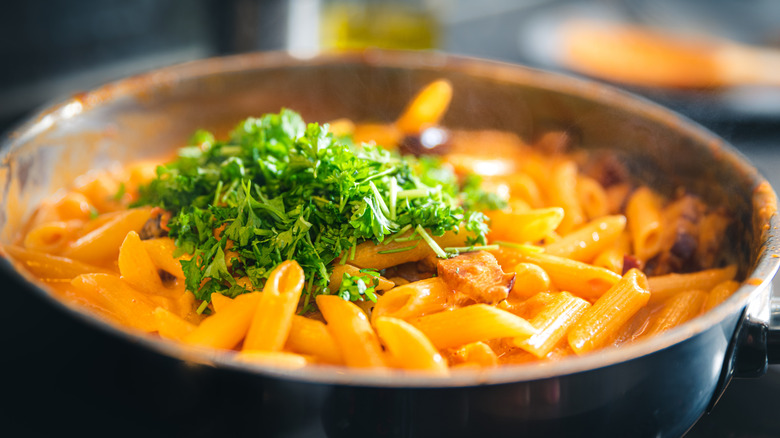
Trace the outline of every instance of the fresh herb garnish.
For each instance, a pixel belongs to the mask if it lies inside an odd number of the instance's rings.
[[[186,276],[186,287],[200,300],[209,301],[212,293],[219,292],[231,297],[249,291],[235,279],[246,276],[254,289],[260,289],[275,266],[286,260],[297,260],[307,277],[304,302],[313,307],[313,296],[327,290],[332,263],[343,263],[354,257],[356,245],[369,239],[378,244],[413,230],[441,257],[447,256],[431,237],[463,229],[469,233],[467,245],[486,245],[486,217],[477,211],[465,211],[461,204],[474,205],[485,197],[473,182],[462,190],[454,173],[434,158],[403,157],[372,145],[354,146],[351,141],[333,138],[326,125],[305,124],[297,113],[286,109],[278,113],[245,120],[238,125],[226,141],[219,141],[206,131],[196,131],[187,146],[180,149],[176,160],[157,168],[157,178],[140,189],[140,198],[136,205],[155,205],[170,212],[169,235],[176,240],[177,254],[192,253],[192,259],[181,262]],[[353,289],[338,294],[352,300],[373,294],[373,286],[350,279]]]
[[[346,272],[343,274],[343,278],[337,294],[342,298],[348,301],[364,301],[369,300],[373,302],[377,301],[376,289],[379,285],[379,279],[380,273],[374,270],[368,269],[362,269],[358,272],[363,275],[353,275]]]

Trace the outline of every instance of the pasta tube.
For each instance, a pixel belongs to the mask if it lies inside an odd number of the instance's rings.
[[[149,332],[157,330],[157,324],[153,312],[157,306],[143,294],[137,291],[117,276],[109,274],[82,274],[72,280],[71,285],[86,296],[88,300],[97,302],[99,307],[104,307],[121,318],[127,324],[143,331]]]
[[[499,361],[498,357],[494,351],[486,343],[478,341],[464,345],[456,350],[454,353],[454,359],[458,362],[457,367],[493,367],[498,365]]]
[[[236,359],[243,362],[260,364],[264,365],[295,369],[304,367],[308,362],[307,358],[302,355],[287,352],[271,351],[259,351],[255,350],[249,351],[243,350],[236,355]]]
[[[708,294],[703,307],[703,312],[707,312],[720,304],[733,294],[740,286],[738,282],[730,280],[719,284],[712,289]]]
[[[157,268],[163,270],[180,279],[185,279],[180,260],[187,259],[192,256],[187,255],[177,258],[172,257],[177,247],[171,238],[164,237],[144,240],[142,241],[147,253]]]
[[[153,314],[156,321],[157,329],[160,336],[169,339],[176,340],[180,340],[196,329],[197,326],[185,320],[161,306],[154,309]]]
[[[541,267],[549,276],[553,284],[560,290],[565,290],[588,300],[595,300],[608,290],[621,279],[620,275],[608,270],[569,259],[541,253],[535,253],[530,252],[519,252],[519,258],[524,262],[535,264]]]
[[[57,221],[55,222],[45,222],[35,227],[28,232],[23,241],[24,247],[30,250],[56,254],[60,253],[74,235],[75,234],[71,226],[67,222]]]
[[[559,232],[564,234],[569,232],[585,221],[585,216],[577,194],[577,180],[578,172],[576,163],[572,161],[563,161],[553,165],[551,172],[552,177],[550,181],[550,187],[548,188],[551,204],[562,207],[565,213],[564,217],[560,225]]]
[[[711,269],[685,274],[670,274],[648,278],[650,289],[653,294],[651,301],[655,303],[663,301],[678,292],[689,290],[710,290],[719,284],[726,281],[733,280],[737,272],[737,265],[730,265],[723,268]]]
[[[652,336],[681,324],[691,319],[699,314],[707,297],[707,293],[699,290],[678,292],[666,301],[660,311],[651,317],[647,327],[642,336]]]
[[[442,311],[450,306],[454,293],[440,277],[435,277],[396,287],[388,291],[379,297],[372,313],[372,320],[376,321],[377,317],[387,316],[404,320]]]
[[[364,312],[353,303],[344,300],[337,296],[331,295],[320,295],[315,298],[317,304],[328,324],[328,328],[340,350],[347,366],[366,368],[385,367],[385,362],[383,352],[377,336],[370,324]]]
[[[488,237],[489,240],[503,240],[513,242],[535,242],[544,238],[552,233],[560,224],[564,217],[564,210],[558,207],[552,207],[516,212],[507,212],[498,210],[486,212],[487,216],[491,219],[491,230]]]
[[[626,214],[628,221],[628,226],[632,239],[634,247],[634,254],[640,259],[645,261],[656,255],[661,249],[662,244],[661,233],[662,222],[661,209],[661,202],[657,195],[646,187],[640,187],[631,196],[626,207]]]
[[[429,338],[437,348],[452,348],[479,341],[506,337],[519,338],[527,338],[537,331],[528,321],[509,312],[484,304],[475,304],[469,306],[416,318],[412,323]]]
[[[560,340],[564,338],[569,330],[579,319],[591,305],[586,301],[572,295],[567,292],[561,292],[556,294],[550,303],[541,310],[530,322],[538,331],[529,338],[515,340],[515,345],[531,353],[540,358],[544,357],[553,350]]]
[[[591,220],[605,216],[609,214],[609,205],[606,192],[600,183],[592,178],[582,175],[578,175],[577,182],[576,191],[579,202],[586,216]]]
[[[211,293],[211,304],[213,308],[214,312],[219,312],[230,304],[234,300],[220,293]]]
[[[203,320],[199,326],[191,333],[182,339],[189,344],[218,349],[232,349],[245,337],[251,323],[262,294],[258,292],[239,295],[225,308]]]
[[[324,323],[316,320],[297,315],[293,316],[289,335],[285,344],[285,348],[297,353],[314,357],[318,361],[331,364],[343,364],[344,360],[338,347],[333,337]]]
[[[64,256],[90,263],[96,263],[116,260],[120,247],[128,232],[133,231],[139,232],[150,217],[150,209],[146,208],[132,209],[118,215],[108,222],[83,236],[74,242],[70,243],[63,253]]]
[[[412,100],[402,114],[395,123],[399,130],[405,134],[413,134],[420,133],[425,127],[436,125],[443,116],[449,105],[452,95],[452,86],[449,81],[441,79],[431,83],[421,90]]]
[[[447,364],[428,338],[416,328],[403,320],[389,317],[379,317],[374,324],[380,338],[389,351],[393,363],[404,369],[429,371],[438,374],[447,374]]]
[[[546,246],[545,252],[554,256],[564,257],[583,262],[591,261],[594,257],[608,248],[620,237],[626,225],[626,218],[620,215],[605,217],[592,221],[571,233]]]
[[[164,290],[162,282],[155,266],[151,258],[148,254],[138,234],[134,231],[130,231],[121,246],[119,252],[118,265],[122,278],[136,288],[144,292],[152,294],[160,294]]]
[[[292,319],[298,304],[305,281],[303,269],[294,261],[285,261],[278,265],[271,273],[265,284],[261,298],[244,341],[243,350],[274,351],[281,350],[289,334]]]
[[[620,328],[635,314],[646,305],[650,297],[647,280],[643,273],[637,269],[631,269],[608,291],[597,300],[585,313],[572,328],[568,335],[568,343],[577,355],[581,355],[607,345],[617,334]]]
[[[12,245],[8,245],[1,248],[6,252],[14,259],[21,263],[29,272],[36,276],[46,279],[71,279],[81,274],[94,273],[111,273],[108,270],[72,259],[52,255],[27,249]]]

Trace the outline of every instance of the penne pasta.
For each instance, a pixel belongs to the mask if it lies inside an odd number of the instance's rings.
[[[708,294],[703,307],[703,312],[707,312],[726,300],[729,297],[739,288],[740,284],[734,280],[729,280],[715,286]]]
[[[657,254],[661,249],[662,242],[661,237],[661,230],[662,222],[660,201],[657,195],[649,189],[645,187],[641,187],[632,194],[629,199],[626,208],[626,216],[628,220],[628,228],[631,234],[633,243],[634,253],[639,259],[644,261],[648,260]]]
[[[61,221],[75,220],[86,221],[92,217],[94,207],[90,204],[89,199],[81,193],[75,192],[69,192],[61,199],[56,203],[54,207]]]
[[[555,296],[555,293],[549,292],[540,292],[527,299],[518,303],[507,300],[499,303],[498,307],[521,317],[527,320],[533,319],[542,309],[550,304]]]
[[[309,362],[305,356],[288,352],[272,351],[260,351],[254,350],[248,351],[244,350],[236,354],[236,359],[242,362],[259,364],[264,365],[292,369],[304,367]]]
[[[160,336],[169,339],[179,341],[196,329],[197,326],[183,319],[177,315],[162,307],[158,307],[153,310],[153,315],[156,321],[157,330]]]
[[[157,305],[143,294],[137,291],[117,276],[109,274],[99,274],[83,274],[73,279],[71,283],[74,289],[80,292],[87,300],[92,301],[114,313],[120,316],[125,323],[142,331],[149,332],[157,330],[157,323],[153,313]]]
[[[271,273],[266,282],[261,298],[257,307],[243,345],[243,350],[270,351],[281,351],[289,334],[293,316],[297,307],[305,281],[302,268],[295,261],[285,261],[277,266]]]
[[[452,95],[452,86],[448,80],[437,80],[428,85],[415,96],[398,119],[395,124],[402,133],[407,135],[419,133],[426,127],[436,125],[443,116],[449,105]]]
[[[582,175],[578,175],[576,189],[578,200],[586,217],[591,220],[603,217],[610,213],[607,193],[600,183],[592,178]]]
[[[606,188],[605,191],[606,196],[608,213],[611,214],[616,214],[623,213],[629,197],[631,193],[631,186],[627,183],[619,183]]]
[[[385,366],[384,354],[378,338],[364,312],[354,304],[332,295],[318,295],[316,301],[318,306],[328,324],[327,327],[339,348],[346,365],[361,368],[380,368]]]
[[[104,212],[116,210],[121,204],[115,199],[116,195],[119,191],[120,183],[105,172],[92,176],[86,183],[77,188],[76,191],[82,194],[88,199],[90,204],[96,208],[98,212]]]
[[[321,364],[374,369],[386,374],[388,367],[446,375],[453,369],[558,360],[660,333],[719,305],[739,287],[736,265],[713,269],[729,259],[727,231],[737,215],[681,187],[670,198],[637,183],[624,159],[572,147],[577,139],[568,129],[536,133],[531,147],[515,132],[429,129],[440,124],[452,97],[452,85],[440,79],[419,92],[395,122],[361,123],[336,118],[330,126],[307,123],[291,109],[244,120],[225,140],[199,130],[168,164],[143,162],[112,172],[94,170],[42,202],[23,228],[6,232],[15,244],[1,248],[18,267],[26,269],[56,296],[85,307],[108,319],[166,339],[209,349],[229,350],[236,361],[290,368]],[[433,156],[400,155],[435,147]]]
[[[601,253],[593,260],[592,265],[598,267],[606,269],[620,275],[623,271],[623,265],[625,253],[617,248],[613,246],[612,248],[608,248]]]
[[[406,320],[445,310],[454,304],[454,293],[440,277],[434,277],[429,279],[419,281],[396,287],[388,291],[379,297],[372,313],[372,320],[375,321],[378,317],[385,316]]]
[[[551,234],[559,225],[564,217],[564,210],[558,207],[554,207],[517,212],[491,211],[485,213],[491,220],[491,229],[488,239],[515,242],[536,242]]]
[[[568,342],[573,351],[579,355],[587,353],[607,345],[619,332],[620,328],[632,318],[640,309],[646,305],[650,297],[647,280],[643,273],[637,269],[631,269],[608,291],[597,300],[585,313],[571,329],[568,335]]]
[[[548,189],[551,204],[559,206],[564,210],[565,214],[558,231],[565,234],[576,228],[585,221],[585,216],[577,194],[577,178],[578,172],[576,164],[572,161],[563,161],[554,164],[551,170],[551,176],[550,185]]]
[[[528,338],[515,339],[515,345],[531,353],[540,358],[544,357],[552,351],[561,339],[565,337],[569,330],[580,318],[591,305],[586,301],[572,295],[567,292],[561,292],[554,295],[550,303],[546,306],[529,321],[538,331]]]
[[[390,355],[392,363],[401,368],[412,370],[421,370],[443,375],[447,374],[447,364],[428,338],[416,328],[410,324],[402,320],[385,316],[377,318],[374,324],[378,335],[386,347]]]
[[[176,259],[173,255],[176,248],[174,241],[170,238],[164,237],[144,240],[142,241],[147,253],[156,267],[180,279],[185,279],[180,260],[189,259],[190,255],[185,255]]]
[[[676,293],[688,290],[710,290],[719,284],[728,281],[733,280],[737,273],[737,269],[736,265],[730,265],[723,268],[710,269],[692,273],[682,274],[670,274],[648,278],[650,289],[653,294],[651,302],[656,303],[663,301],[670,297]]]
[[[39,225],[30,230],[26,235],[23,242],[24,247],[29,250],[56,254],[61,253],[71,239],[75,237],[72,227],[68,223],[60,221],[54,222],[46,222]]]
[[[391,149],[400,143],[404,135],[395,124],[370,124],[361,124],[355,127],[352,135],[354,140],[358,144],[367,143],[380,145]]]
[[[477,341],[508,337],[517,338],[527,338],[536,332],[535,328],[527,321],[509,312],[484,304],[475,304],[469,306],[416,318],[411,323],[425,334],[438,349],[457,347]]]
[[[583,262],[589,262],[600,253],[604,251],[618,240],[626,226],[626,218],[621,215],[603,217],[590,222],[582,227],[550,244],[546,245],[545,252],[554,256],[564,257]]]
[[[569,259],[541,253],[521,252],[519,258],[525,262],[540,266],[549,276],[552,283],[560,290],[565,290],[588,300],[594,300],[598,298],[620,280],[620,275],[608,270]]]
[[[498,357],[494,351],[485,342],[474,342],[462,346],[453,353],[454,366],[459,368],[476,367],[493,367],[498,365],[499,361]]]
[[[118,259],[118,265],[122,278],[137,289],[150,294],[161,294],[164,290],[163,284],[155,266],[151,258],[148,254],[138,234],[134,231],[130,231],[126,237],[120,248]]]
[[[61,255],[89,263],[96,263],[117,260],[119,249],[128,232],[133,231],[139,232],[150,217],[150,208],[139,208],[130,210],[118,215],[109,221],[69,244]]]
[[[8,245],[1,248],[18,262],[24,266],[24,268],[32,274],[43,279],[71,279],[81,274],[94,273],[112,273],[109,270],[71,259],[31,250],[12,245]]]
[[[233,300],[233,299],[224,295],[220,293],[212,293],[211,298],[211,304],[214,312],[219,312],[230,304]]]
[[[707,293],[699,290],[691,290],[677,293],[665,301],[662,308],[651,317],[645,330],[643,336],[647,337],[652,336],[672,328],[685,322],[693,318],[699,314],[707,297]]]
[[[219,312],[204,319],[194,331],[183,338],[183,342],[193,345],[218,349],[232,349],[244,339],[251,323],[262,294],[257,292],[239,295],[231,303]]]
[[[533,178],[521,172],[514,173],[493,178],[485,178],[483,185],[485,189],[498,195],[503,199],[511,201],[521,200],[531,208],[542,208],[544,205],[542,198],[541,192]]]
[[[318,362],[339,365],[344,364],[344,360],[338,347],[333,337],[324,323],[316,320],[297,315],[293,315],[290,331],[284,347],[293,352],[313,357]]]

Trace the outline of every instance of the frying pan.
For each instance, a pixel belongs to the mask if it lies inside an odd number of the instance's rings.
[[[135,361],[156,376],[149,401],[163,396],[167,403],[183,403],[199,415],[203,406],[221,421],[218,429],[224,434],[282,435],[314,417],[316,431],[338,436],[681,436],[713,405],[732,377],[760,376],[770,362],[780,361],[779,338],[769,325],[771,280],[778,267],[776,198],[763,177],[734,148],[691,121],[640,98],[592,82],[511,65],[432,53],[368,51],[300,59],[284,53],[252,54],[206,60],[175,66],[113,83],[53,105],[27,120],[3,140],[0,178],[0,244],[13,241],[38,202],[87,171],[137,159],[160,157],[183,143],[194,129],[205,128],[224,134],[241,119],[286,107],[299,111],[307,121],[325,122],[342,116],[361,121],[392,121],[415,92],[434,79],[448,78],[456,93],[442,125],[470,129],[499,129],[514,132],[529,142],[538,134],[555,127],[577,135],[580,149],[613,153],[626,163],[636,180],[669,195],[680,186],[712,205],[727,205],[737,220],[729,242],[746,283],[725,302],[710,312],[658,336],[598,353],[551,363],[530,364],[456,373],[445,380],[401,372],[381,373],[332,367],[287,370],[236,362],[224,354],[196,351],[173,343],[119,328],[55,297],[9,259],[1,265],[32,294],[125,344]]]

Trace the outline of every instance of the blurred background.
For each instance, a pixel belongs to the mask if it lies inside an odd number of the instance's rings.
[[[7,131],[41,106],[116,79],[171,64],[207,57],[261,50],[288,50],[303,57],[333,49],[385,48],[441,51],[545,68],[609,83],[659,102],[714,130],[745,153],[777,188],[780,183],[780,2],[773,0],[479,0],[68,0],[30,0],[4,3],[0,21],[0,131]],[[110,340],[30,298],[12,296],[5,307],[31,315],[0,327],[7,336],[7,350],[21,353],[4,354],[0,362],[18,378],[9,394],[17,400],[17,410],[0,410],[0,419],[30,436],[47,435],[61,427],[57,422],[34,422],[28,411],[29,403],[44,410],[63,409],[60,416],[70,418],[79,411],[93,411],[107,423],[132,423],[127,435],[140,431],[153,436],[170,436],[158,417],[151,417],[140,406],[99,403],[100,398],[111,397],[106,388],[120,388],[124,348],[110,349]],[[735,380],[711,415],[704,417],[688,435],[699,437],[780,437],[780,420],[772,416],[780,407],[780,371],[772,369],[762,380]],[[106,350],[101,363],[80,363],[78,349],[89,349],[90,339]],[[74,336],[87,341],[76,344],[67,340]],[[56,335],[46,328],[53,326],[63,329]],[[299,436],[310,436],[313,431],[304,428]],[[30,346],[30,335],[42,341]],[[26,332],[23,342],[13,335]]]

